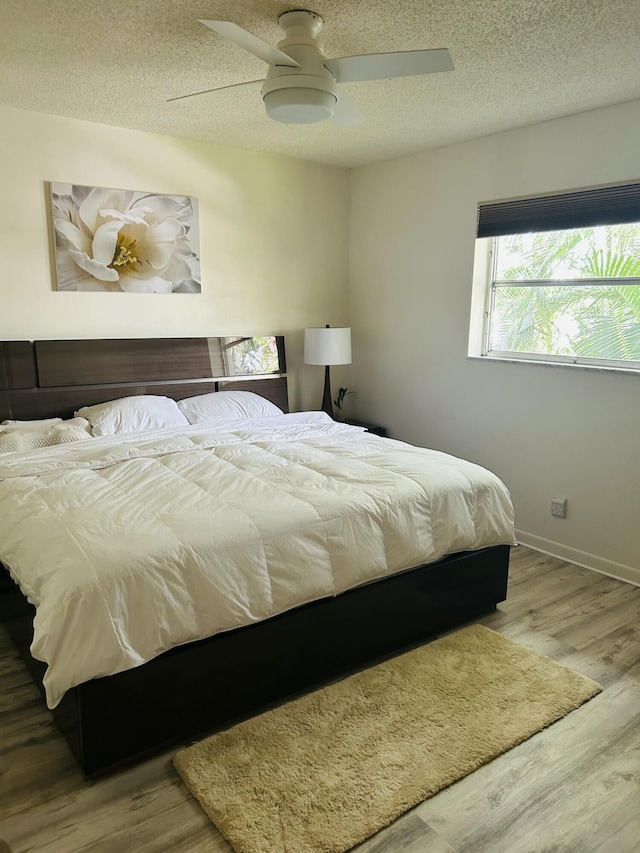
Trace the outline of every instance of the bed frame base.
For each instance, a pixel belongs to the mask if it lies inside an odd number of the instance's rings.
[[[503,545],[456,555],[296,609],[256,624],[174,649],[136,669],[87,682],[69,691],[53,714],[86,776],[98,776],[177,743],[187,742],[404,650],[484,614],[506,598],[509,546]],[[29,656],[34,611],[5,572],[0,591],[0,615],[39,686],[45,666]]]

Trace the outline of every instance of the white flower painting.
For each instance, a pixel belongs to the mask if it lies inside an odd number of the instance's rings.
[[[50,183],[55,240],[55,261],[58,291],[75,291],[155,293],[201,293],[197,199],[191,197],[167,195],[56,183]]]

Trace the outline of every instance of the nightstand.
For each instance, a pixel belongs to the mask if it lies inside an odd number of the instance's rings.
[[[366,428],[366,431],[379,436],[386,437],[386,428],[378,425],[350,418],[346,418],[345,423],[352,425]]]

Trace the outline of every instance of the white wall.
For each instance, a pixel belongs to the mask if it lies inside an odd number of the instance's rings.
[[[0,107],[0,184],[4,193],[0,211],[0,339],[184,336],[212,336],[228,334],[286,334],[290,376],[290,392],[292,408],[319,407],[323,378],[321,369],[301,366],[304,326],[346,323],[349,186],[346,170],[262,154]],[[47,219],[46,181],[62,182],[189,195],[199,198],[202,281],[202,294],[59,293],[54,289]]]
[[[352,196],[349,311],[354,337],[354,361],[351,372],[359,415],[388,426],[394,436],[472,459],[498,473],[512,490],[520,541],[615,575],[640,580],[640,376],[553,367],[475,361],[466,359],[477,203],[482,201],[640,178],[640,101],[557,120],[352,171]],[[551,518],[549,506],[553,495],[568,497],[570,511],[566,520]]]

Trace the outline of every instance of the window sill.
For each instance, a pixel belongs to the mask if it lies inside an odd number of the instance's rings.
[[[578,363],[574,363],[528,358],[519,358],[511,356],[479,355],[468,355],[466,360],[485,362],[515,364],[542,367],[565,368],[599,372],[624,374],[629,375],[640,375],[640,369]]]

